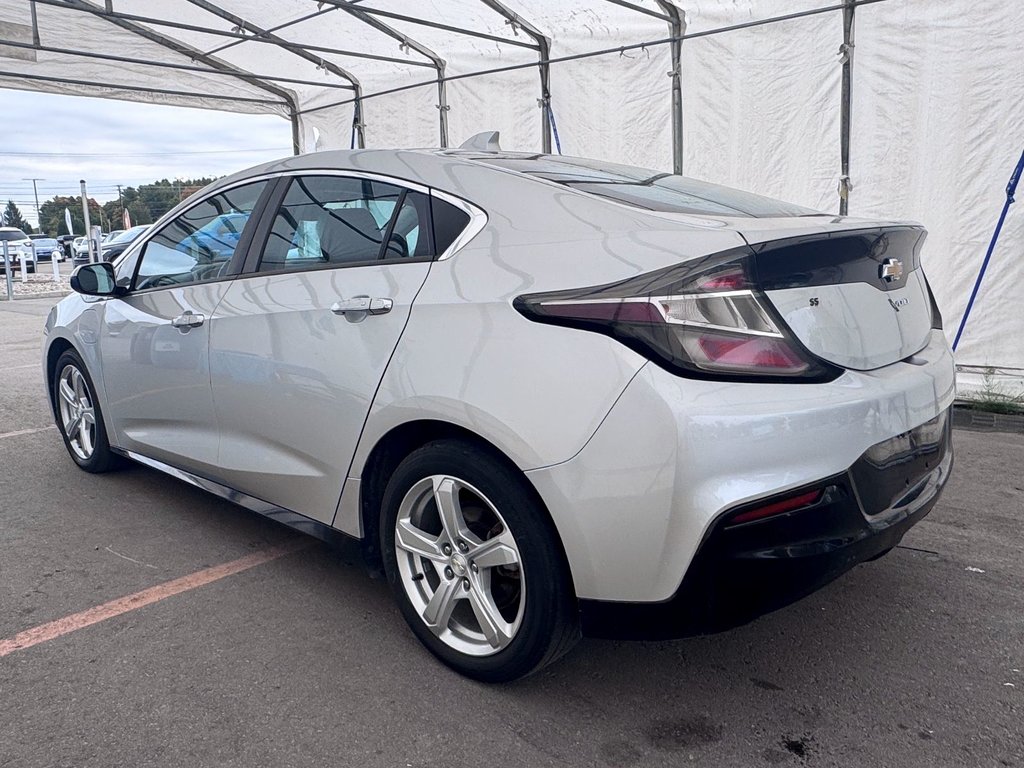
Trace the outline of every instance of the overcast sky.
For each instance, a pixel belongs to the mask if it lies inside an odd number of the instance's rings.
[[[37,177],[40,203],[56,195],[79,195],[79,178],[87,181],[89,195],[101,203],[117,197],[116,185],[135,186],[164,178],[190,178],[224,175],[268,160],[292,154],[290,122],[280,117],[250,115],[0,89],[0,207],[13,199],[31,225],[37,224],[31,182],[22,179]]]

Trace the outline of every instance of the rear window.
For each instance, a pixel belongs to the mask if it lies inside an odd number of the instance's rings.
[[[0,230],[0,241],[18,241],[28,239],[27,235],[19,230]]]
[[[575,158],[557,158],[548,156],[508,157],[480,157],[481,162],[561,184],[574,189],[642,209],[661,212],[740,217],[782,217],[815,215],[819,213],[811,209],[735,189],[672,174],[629,166]]]

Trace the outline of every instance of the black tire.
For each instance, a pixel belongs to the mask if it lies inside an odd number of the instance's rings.
[[[553,524],[520,473],[498,457],[467,442],[447,439],[430,443],[410,454],[396,469],[386,487],[381,508],[380,525],[381,550],[386,574],[404,618],[420,641],[445,664],[467,677],[491,683],[512,681],[530,674],[559,658],[574,646],[580,637],[577,606],[570,576]],[[429,628],[411,601],[402,580],[395,543],[395,526],[403,500],[412,489],[427,478],[440,475],[455,477],[480,491],[499,513],[518,547],[519,565],[525,586],[525,599],[518,628],[506,646],[492,655],[480,656],[462,652],[450,646]]]
[[[78,353],[72,349],[68,349],[58,358],[51,383],[51,392],[54,404],[56,422],[70,456],[81,469],[91,473],[103,473],[123,466],[125,460],[111,451],[100,405],[95,395],[96,389],[87,368]],[[86,393],[95,418],[94,435],[91,454],[87,457],[80,456],[68,434],[62,415],[59,385],[62,375],[69,366],[76,368],[81,374]]]

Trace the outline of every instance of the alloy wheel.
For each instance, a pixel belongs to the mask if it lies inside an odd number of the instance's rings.
[[[61,422],[70,447],[74,454],[83,461],[87,461],[92,457],[96,443],[96,418],[93,397],[82,371],[76,365],[68,364],[62,370],[58,379],[58,399]]]
[[[441,641],[454,650],[473,656],[488,656],[500,652],[512,642],[522,622],[526,597],[525,581],[519,548],[511,531],[494,505],[478,490],[464,481],[450,475],[433,475],[416,482],[402,499],[395,525],[395,545],[399,577],[406,594],[422,621]]]

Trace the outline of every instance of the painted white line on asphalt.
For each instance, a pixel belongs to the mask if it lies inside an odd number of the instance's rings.
[[[4,433],[0,433],[0,439],[8,438],[37,433],[57,429],[56,425],[51,425],[46,427],[20,430]]]
[[[18,370],[22,369],[35,368],[41,367],[39,363],[33,363],[31,364],[20,365],[14,366],[9,366],[0,370],[5,371]]]

